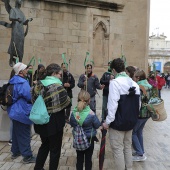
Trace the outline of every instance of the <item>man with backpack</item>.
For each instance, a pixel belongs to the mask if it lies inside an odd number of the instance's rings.
[[[30,143],[31,142],[30,133],[31,129],[30,126],[32,123],[29,119],[30,109],[31,111],[32,106],[31,101],[30,86],[27,80],[25,79],[27,75],[27,65],[24,64],[20,62],[16,63],[13,68],[15,72],[15,74],[9,81],[9,83],[13,85],[12,104],[12,105],[7,107],[7,111],[9,115],[10,119],[12,119],[13,124],[12,139],[12,145],[11,150],[12,154],[11,159],[15,159],[21,155],[23,156],[23,163],[27,164],[28,163],[34,163],[36,159],[32,154]]]
[[[132,153],[131,149],[132,137],[132,130],[134,127],[138,119],[139,110],[140,106],[140,90],[138,85],[125,73],[125,69],[124,62],[119,58],[117,58],[112,61],[110,66],[113,73],[115,77],[116,78],[110,81],[109,90],[108,105],[107,103],[108,113],[106,120],[103,124],[103,129],[108,129],[109,127],[109,136],[115,162],[115,167],[114,169],[118,170],[122,170],[126,169],[128,170],[132,170]]]

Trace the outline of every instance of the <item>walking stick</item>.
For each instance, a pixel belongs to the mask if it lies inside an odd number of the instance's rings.
[[[15,44],[15,42],[13,40],[14,47],[16,54],[17,57],[13,57],[16,58],[16,63],[20,62],[19,61],[19,58],[17,52]]]

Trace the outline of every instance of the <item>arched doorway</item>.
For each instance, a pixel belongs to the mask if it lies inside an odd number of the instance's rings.
[[[168,73],[169,72],[170,74],[170,62],[166,62],[168,63],[165,63],[164,68],[164,73]]]

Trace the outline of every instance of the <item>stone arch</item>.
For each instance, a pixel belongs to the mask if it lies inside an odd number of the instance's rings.
[[[170,61],[169,61],[165,63],[164,66],[164,71],[163,69],[164,73],[166,73],[170,72]]]
[[[109,25],[109,18],[98,16],[96,16],[93,21],[94,21],[93,26],[93,54],[95,67],[102,67],[102,68],[106,65],[107,65],[109,58]]]
[[[170,68],[170,62],[166,62],[164,65],[164,67],[165,67],[169,66]]]
[[[96,33],[96,31],[100,25],[101,25],[104,31],[105,40],[106,39],[110,38],[109,37],[109,24],[108,20],[107,20],[103,18],[96,18],[94,22],[93,33],[93,39]]]

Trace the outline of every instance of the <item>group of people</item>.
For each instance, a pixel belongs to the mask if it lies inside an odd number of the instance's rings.
[[[96,136],[98,127],[109,129],[109,137],[115,163],[115,169],[124,170],[124,169],[131,170],[132,168],[132,161],[143,161],[146,159],[143,142],[143,129],[151,114],[145,113],[144,117],[140,117],[141,111],[143,114],[144,108],[142,104],[142,93],[143,87],[147,92],[148,99],[150,96],[153,85],[148,83],[145,72],[132,66],[125,67],[124,63],[119,57],[108,63],[108,71],[104,73],[100,80],[98,78],[92,71],[93,68],[91,64],[87,64],[85,68],[85,73],[80,76],[77,86],[82,89],[78,95],[78,102],[76,107],[71,111],[72,104],[71,100],[73,97],[72,90],[75,86],[75,81],[73,76],[67,69],[67,64],[62,63],[60,68],[59,64],[52,63],[45,68],[43,65],[39,65],[36,75],[37,76],[27,75],[32,74],[32,67],[19,62],[13,68],[15,75],[11,76],[9,83],[14,85],[13,100],[13,104],[7,108],[8,114],[13,123],[12,138],[12,143],[11,150],[12,154],[11,158],[15,159],[21,155],[23,156],[23,163],[35,163],[34,170],[43,170],[48,154],[50,154],[49,168],[50,170],[57,169],[61,151],[63,132],[65,122],[69,123],[74,129],[80,121],[82,123],[82,127],[90,144],[90,147],[82,151],[77,150],[77,161],[76,166],[77,170],[83,170],[84,161],[85,159],[85,170],[92,170],[92,158],[94,147],[94,142],[98,140]],[[47,124],[41,125],[34,124],[34,129],[37,134],[39,134],[42,142],[36,157],[32,154],[30,143],[31,141],[31,133],[30,128],[32,123],[29,119],[29,115],[33,104],[37,98],[40,93],[44,100],[48,112],[50,116],[50,120]],[[96,114],[96,103],[95,96],[97,93],[97,89],[103,90],[103,101],[101,121],[100,121]],[[31,82],[30,77],[35,77]]]

